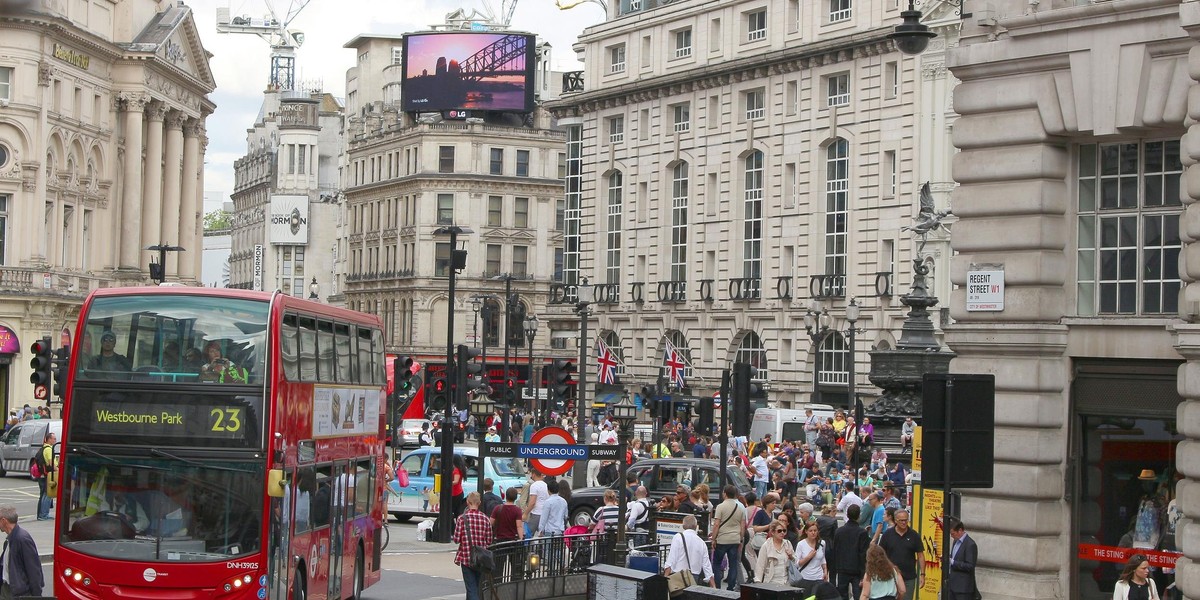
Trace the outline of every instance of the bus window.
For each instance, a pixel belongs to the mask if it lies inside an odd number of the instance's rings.
[[[319,320],[317,324],[317,347],[318,381],[336,383],[335,366],[335,356],[333,332],[333,323],[329,321]]]
[[[354,467],[355,471],[353,478],[355,488],[354,497],[354,515],[360,515],[366,514],[369,512],[373,479],[373,468],[375,462],[363,459],[357,462]]]
[[[369,381],[364,380],[362,383],[367,383],[382,384],[386,383],[386,378],[383,361],[384,344],[382,331],[375,329],[372,332],[373,351],[371,355],[371,359],[373,379]]]
[[[317,529],[330,525],[330,511],[333,493],[332,467],[327,465],[316,468],[315,491],[311,497],[311,508],[312,528]]]
[[[372,341],[371,330],[366,328],[359,328],[357,332],[358,334],[358,356],[357,363],[359,371],[357,381],[360,383],[371,383],[373,379],[371,353],[372,355]]]
[[[299,342],[298,317],[293,314],[286,314],[283,319],[281,330],[281,355],[285,378],[291,381],[299,381]]]
[[[312,519],[311,515],[313,494],[316,488],[316,474],[315,467],[301,467],[296,471],[295,482],[295,513],[294,518],[296,534],[305,532],[312,528]]]
[[[355,383],[354,375],[351,371],[351,354],[352,348],[350,334],[350,326],[342,323],[336,323],[334,326],[334,333],[336,356],[336,364],[337,368],[335,380],[340,383]]]
[[[299,317],[298,322],[299,331],[300,375],[300,381],[317,381],[317,324],[315,319],[310,317]]]
[[[263,301],[183,295],[156,295],[99,297],[92,302],[85,320],[76,375],[79,380],[129,380],[135,377],[169,383],[196,383],[202,362],[195,360],[206,342],[216,342],[226,357],[247,371],[247,377],[239,379],[238,383],[259,383],[265,371],[267,321],[269,304]]]

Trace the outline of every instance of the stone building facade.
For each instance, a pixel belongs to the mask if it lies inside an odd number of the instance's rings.
[[[946,208],[950,189],[950,89],[942,53],[957,37],[958,22],[950,5],[939,2],[931,19],[941,35],[939,51],[918,59],[900,54],[887,36],[899,21],[900,4],[891,0],[821,3],[740,0],[657,2],[613,2],[607,20],[584,31],[575,47],[585,62],[581,89],[569,89],[550,107],[568,133],[567,230],[578,233],[579,244],[567,243],[563,280],[571,287],[586,277],[595,285],[600,336],[623,360],[626,387],[654,381],[664,360],[665,339],[681,350],[689,364],[686,394],[709,400],[720,386],[721,370],[738,360],[756,365],[769,388],[770,400],[782,408],[811,400],[817,378],[822,403],[847,406],[851,372],[865,401],[877,393],[867,381],[870,348],[894,348],[905,309],[898,300],[911,283],[912,240],[902,229],[917,212],[918,188],[928,180],[939,208]],[[946,230],[934,232],[925,250],[938,294],[948,294]],[[821,339],[820,353],[805,328],[804,316],[814,299],[820,300],[833,332]],[[845,308],[853,298],[862,308],[852,370]]]
[[[166,254],[166,279],[192,285],[199,281],[202,240],[201,219],[206,118],[216,108],[208,97],[216,86],[190,8],[178,2],[153,0],[69,2],[44,0],[32,3],[0,3],[0,393],[11,407],[36,402],[28,378],[28,347],[33,340],[51,334],[56,344],[61,330],[69,328],[86,293],[101,287],[149,284],[149,263],[158,256],[144,247],[162,243],[187,249]]]
[[[1196,249],[1199,151],[1195,143],[1200,3],[1152,1],[1076,3],[1000,1],[977,9],[964,24],[961,45],[950,51],[948,65],[957,78],[954,177],[957,182],[951,277],[960,287],[981,264],[1004,270],[1005,292],[1001,311],[968,312],[963,288],[954,291],[950,305],[955,324],[946,330],[946,341],[957,354],[952,372],[996,374],[995,488],[965,492],[961,511],[980,546],[979,583],[985,598],[1109,598],[1123,562],[1114,562],[1125,547],[1152,554],[1155,565],[1166,566],[1182,551],[1176,570],[1154,569],[1159,591],[1174,581],[1185,597],[1200,598],[1200,531],[1193,521],[1200,512],[1200,458],[1194,451],[1200,432],[1200,387],[1196,368],[1200,311]]]

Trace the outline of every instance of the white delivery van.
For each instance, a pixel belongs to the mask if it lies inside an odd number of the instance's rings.
[[[804,430],[804,425],[807,419],[805,410],[811,408],[815,416],[822,421],[835,415],[835,410],[832,406],[823,404],[806,404],[794,409],[760,408],[755,411],[751,425],[749,440],[755,442],[762,439],[766,434],[770,434],[772,443],[777,444],[784,440],[804,442],[806,438]]]
[[[47,431],[54,433],[58,441],[62,441],[62,421],[57,419],[40,419],[23,421],[12,427],[0,437],[0,476],[11,474],[29,476],[29,467],[34,457],[43,444]]]

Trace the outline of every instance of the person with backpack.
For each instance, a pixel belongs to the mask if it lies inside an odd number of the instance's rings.
[[[429,446],[433,445],[433,437],[429,431],[429,423],[427,422],[422,424],[422,431],[418,439],[418,446]]]
[[[31,473],[37,480],[39,487],[39,498],[37,508],[37,520],[51,520],[50,512],[52,501],[48,494],[48,488],[51,481],[51,475],[54,469],[54,446],[56,442],[56,437],[54,433],[48,431],[44,439],[44,443],[34,458],[34,465],[35,473]]]
[[[650,514],[650,502],[648,498],[648,489],[644,486],[638,486],[635,493],[635,499],[627,508],[627,526],[630,530],[637,529],[646,530]]]

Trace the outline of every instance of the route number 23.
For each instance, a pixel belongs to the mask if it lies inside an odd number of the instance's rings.
[[[234,408],[223,409],[215,408],[210,411],[210,416],[212,419],[212,431],[217,432],[239,432],[241,428],[240,414],[242,409]]]

